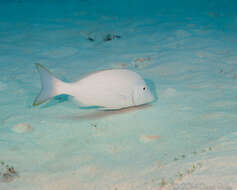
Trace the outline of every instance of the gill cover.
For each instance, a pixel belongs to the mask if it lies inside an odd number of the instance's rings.
[[[143,84],[145,85],[140,85],[136,86],[133,92],[133,101],[134,105],[140,105],[148,103],[153,101],[154,100],[154,96],[152,94],[150,90],[147,86],[148,85]]]

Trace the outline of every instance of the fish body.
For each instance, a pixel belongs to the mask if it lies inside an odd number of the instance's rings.
[[[91,74],[85,77],[78,81],[70,83],[66,83],[60,80],[55,77],[45,68],[39,64],[35,64],[40,74],[41,81],[42,87],[40,94],[36,98],[33,105],[38,105],[44,102],[57,95],[63,94],[67,94],[72,96],[79,101],[81,105],[86,106],[97,106],[102,107],[106,109],[119,109],[134,106],[145,104],[153,101],[154,98],[151,92],[142,77],[136,73],[130,70],[122,69],[115,69],[99,71]]]

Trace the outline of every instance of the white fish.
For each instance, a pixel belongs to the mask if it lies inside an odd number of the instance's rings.
[[[53,76],[50,71],[49,71],[40,64],[35,64],[40,74],[41,82],[42,87],[40,93],[36,98],[33,104],[35,106],[43,103],[55,96],[62,94],[66,94],[70,95],[74,97],[84,106],[97,106],[102,107],[105,109],[118,109],[150,103],[154,100],[154,97],[143,79],[136,73],[132,71],[123,69],[115,69],[99,71],[91,74],[87,76],[76,82],[68,83],[62,81]]]

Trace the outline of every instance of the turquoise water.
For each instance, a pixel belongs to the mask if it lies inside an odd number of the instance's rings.
[[[166,1],[110,1],[102,0],[60,1],[1,0],[0,5],[0,157],[1,164],[0,169],[0,189],[8,190],[30,190],[34,189],[47,190],[60,190],[91,189],[112,190],[189,189],[236,189],[237,132],[236,128],[237,114],[237,103],[236,99],[237,89],[237,17],[235,1]],[[130,69],[140,74],[150,84],[153,94],[159,98],[150,105],[117,111],[101,111],[94,109],[81,109],[71,96],[59,96],[40,106],[34,108],[32,104],[40,89],[40,79],[34,64],[39,63],[50,69],[57,77],[65,81],[77,81],[89,73],[105,69],[115,69],[119,68]],[[121,37],[105,41],[108,34]],[[14,168],[15,173],[6,168],[6,164]]]

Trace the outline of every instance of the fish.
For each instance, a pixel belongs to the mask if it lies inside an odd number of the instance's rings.
[[[150,103],[154,101],[154,97],[145,81],[140,75],[133,71],[125,69],[111,69],[98,71],[90,74],[75,82],[65,82],[59,79],[52,74],[48,69],[37,62],[36,67],[40,75],[41,85],[41,89],[39,95],[35,99],[32,106],[37,106],[46,102],[54,97],[62,94],[66,94],[74,97],[79,103],[80,107],[86,107],[95,106],[107,110],[116,110],[124,108],[142,105]]]

